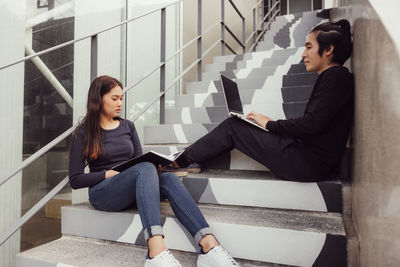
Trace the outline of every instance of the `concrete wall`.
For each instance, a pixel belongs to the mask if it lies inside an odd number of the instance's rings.
[[[393,24],[382,23],[381,17],[391,16],[390,13],[377,13],[372,3],[377,1],[358,0],[336,1],[335,5],[341,7],[333,10],[332,19],[347,18],[352,22],[354,37],[354,51],[351,65],[355,76],[356,95],[355,106],[355,120],[353,136],[354,154],[353,187],[353,216],[360,238],[360,266],[366,267],[385,266],[398,266],[400,259],[400,178],[398,170],[398,160],[400,156],[400,76],[400,64],[399,47],[395,43],[390,32],[397,26]],[[399,4],[397,0],[385,1],[385,5],[391,5],[392,10],[399,11]]]
[[[2,91],[2,96],[0,99],[0,145],[1,149],[0,156],[0,177],[4,177],[11,173],[22,161],[23,114],[24,72],[24,63],[21,63],[6,69],[0,70],[0,87]],[[25,3],[20,1],[5,0],[0,3],[0,36],[2,36],[0,44],[0,66],[2,66],[24,57],[25,21]],[[17,174],[11,180],[0,186],[0,236],[2,236],[16,221],[20,216],[21,210],[21,174]],[[0,247],[0,267],[9,267],[15,265],[15,254],[19,252],[20,244],[20,234],[19,231]]]
[[[184,0],[183,13],[183,45],[197,36],[197,0]],[[221,1],[211,0],[203,0],[203,18],[202,28],[203,32],[211,26],[221,19]],[[225,22],[241,40],[242,32],[242,23],[240,18],[227,0],[225,2]],[[216,40],[220,38],[221,30],[219,24],[203,37],[202,49],[204,53]],[[183,51],[183,69],[187,68],[190,65],[197,59],[197,43],[195,42]],[[257,2],[257,0],[235,0],[234,2],[242,14],[247,14]],[[203,71],[205,64],[211,63],[213,57],[216,56],[221,55],[221,46],[217,45],[207,56],[203,62]],[[226,42],[238,53],[242,53],[242,50],[235,40],[233,40],[228,32],[225,33]],[[187,82],[197,81],[197,70],[195,66],[184,78],[183,85]],[[252,12],[246,18],[246,39],[252,31]],[[257,9],[257,23],[260,21],[259,14],[260,9]],[[227,55],[232,53],[226,48],[225,51]],[[248,48],[252,45],[249,43]],[[183,89],[185,92],[185,85]]]

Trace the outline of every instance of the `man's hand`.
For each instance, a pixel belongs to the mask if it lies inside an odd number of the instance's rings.
[[[117,174],[119,174],[119,172],[114,170],[107,170],[105,175],[105,179],[107,179],[112,177]]]
[[[267,116],[257,112],[253,111],[249,112],[246,117],[251,120],[252,120],[256,123],[264,128],[265,128],[268,121],[273,121],[272,119]]]

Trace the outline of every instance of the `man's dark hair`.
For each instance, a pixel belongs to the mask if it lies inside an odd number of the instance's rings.
[[[317,40],[319,45],[319,55],[322,56],[323,51],[330,50],[330,45],[334,45],[333,56],[331,61],[343,65],[346,60],[351,56],[352,50],[352,38],[350,30],[350,23],[346,20],[340,20],[336,22],[328,22],[320,24],[313,28],[311,32],[315,32],[317,36]]]

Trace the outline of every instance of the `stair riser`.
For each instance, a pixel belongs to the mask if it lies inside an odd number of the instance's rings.
[[[263,180],[257,179],[255,180],[250,177],[243,177],[243,179],[221,178],[191,178],[190,174],[183,178],[183,182],[195,201],[199,203],[229,205],[271,208],[297,210],[324,212],[342,212],[342,203],[341,184],[333,182],[315,183],[301,183],[278,180]]]
[[[310,85],[314,85],[315,81],[317,80],[318,76],[316,73],[305,73],[301,74],[292,74],[284,75],[283,78],[283,87],[298,86]]]
[[[213,80],[215,81],[205,82],[198,82],[188,83],[186,89],[188,94],[192,94],[212,92],[217,92],[221,91],[222,93],[222,85],[220,81],[218,80]],[[249,79],[239,79],[235,80],[238,86],[238,90],[260,89],[262,88],[268,76],[264,76],[266,77],[260,77]]]
[[[295,103],[283,103],[283,108],[286,118],[297,118],[303,116],[306,108],[307,103],[297,102],[293,102]]]
[[[144,144],[176,144],[178,143],[183,144],[192,143],[199,139],[217,126],[217,124],[196,124],[190,125],[180,124],[176,124],[172,125],[171,124],[167,125],[156,125],[144,126]]]
[[[185,124],[196,123],[216,123],[221,122],[229,116],[227,109],[224,105],[223,107],[195,108],[170,109],[166,109],[165,118],[165,122],[168,124],[180,124],[187,123]]]
[[[311,232],[265,227],[259,227],[247,225],[240,225],[207,220],[207,215],[204,215],[210,226],[215,232],[218,239],[233,256],[244,259],[293,265],[298,266],[312,266],[320,254],[327,254],[331,257],[339,255],[345,259],[346,240],[344,236],[332,236],[328,239],[326,234]],[[108,213],[86,209],[82,210],[71,208],[63,208],[62,233],[65,234],[127,243],[145,246],[141,222],[138,214],[124,213]],[[165,240],[167,248],[195,252],[200,249],[193,241],[190,235],[174,217],[162,217]],[[345,245],[329,252],[326,247],[338,242]],[[301,250],[297,248],[307,248],[307,250]],[[96,222],[95,227],[92,222]]]
[[[206,64],[205,69],[206,73],[207,72],[230,71],[243,68],[246,68],[246,62],[252,60],[246,57],[242,60],[231,62],[221,62],[210,64]],[[288,57],[294,54],[297,50],[298,49],[278,49],[270,52],[272,52],[272,54],[267,54],[264,56],[262,54],[267,52],[261,52],[256,56],[262,56],[264,57],[271,60],[269,64],[269,66],[275,66],[280,65],[287,60]],[[276,62],[276,64],[273,63]]]
[[[222,92],[216,93],[209,93],[197,94],[177,95],[175,102],[177,108],[190,107],[209,107],[226,105],[226,101]],[[243,90],[239,91],[241,100],[243,105],[250,104],[253,98],[253,96],[256,90],[248,89],[250,90]]]
[[[296,87],[282,87],[282,93],[283,101],[286,102],[306,102],[309,98],[311,95],[313,88],[313,86],[300,86]]]

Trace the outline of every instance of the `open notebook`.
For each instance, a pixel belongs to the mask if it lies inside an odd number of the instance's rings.
[[[164,166],[173,162],[181,155],[184,150],[183,150],[174,154],[168,155],[153,151],[150,151],[142,155],[123,162],[111,168],[113,170],[120,172],[136,164],[143,162],[149,162],[153,163],[157,168],[159,165]]]

